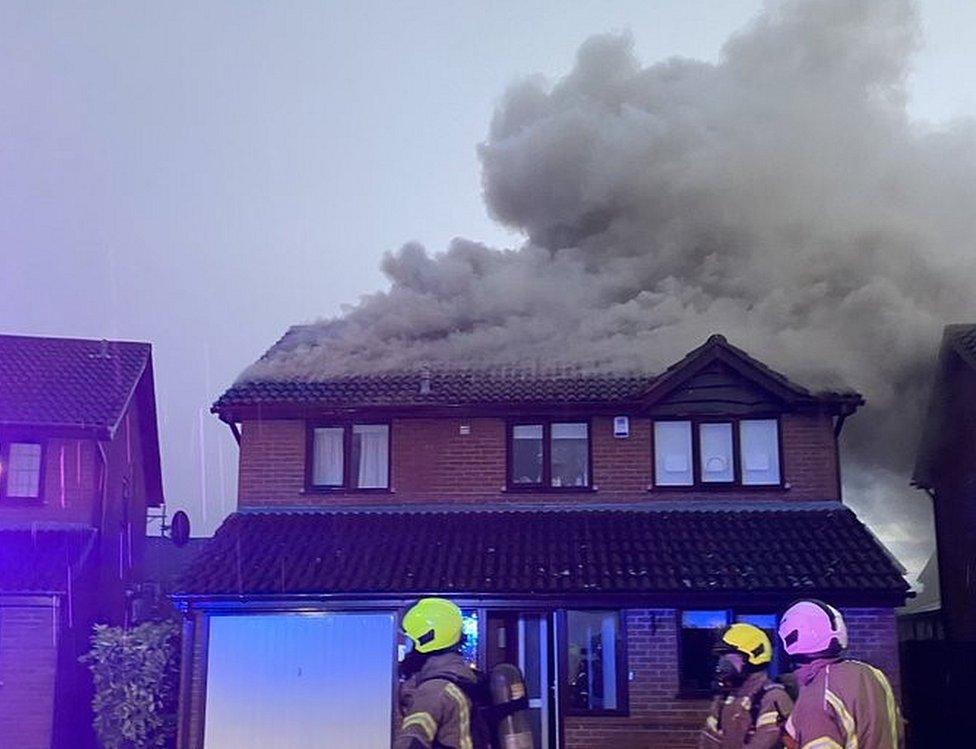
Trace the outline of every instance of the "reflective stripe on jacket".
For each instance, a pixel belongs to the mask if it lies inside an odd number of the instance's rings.
[[[903,723],[890,682],[880,670],[867,664],[852,660],[820,659],[796,669],[800,692],[794,710],[787,724],[787,731],[801,749],[898,749],[903,746]]]
[[[402,720],[393,743],[394,749],[486,749],[489,745],[485,727],[464,687],[477,685],[477,674],[458,653],[444,653],[429,657],[419,672],[401,685],[399,699]]]
[[[699,749],[772,749],[781,746],[784,725],[792,710],[793,704],[785,688],[770,679],[766,671],[754,673],[727,697],[718,697],[714,700],[699,739]]]

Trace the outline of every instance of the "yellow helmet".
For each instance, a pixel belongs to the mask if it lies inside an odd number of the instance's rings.
[[[728,628],[722,637],[722,642],[727,648],[743,654],[751,665],[759,666],[770,663],[772,657],[772,647],[770,639],[764,631],[753,625],[745,623],[735,623]]]
[[[456,645],[461,641],[463,618],[460,609],[451,601],[441,598],[424,598],[409,609],[403,617],[401,626],[405,634],[413,641],[415,651],[422,653],[427,653],[446,649]]]

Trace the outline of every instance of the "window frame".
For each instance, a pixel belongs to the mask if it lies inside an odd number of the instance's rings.
[[[683,619],[685,613],[691,611],[708,611],[723,612],[725,616],[725,628],[736,622],[740,616],[757,615],[770,615],[774,617],[777,629],[780,622],[781,616],[778,611],[750,606],[739,608],[718,607],[712,608],[702,606],[691,608],[682,608],[676,609],[676,628],[677,634],[676,647],[677,651],[676,655],[678,683],[677,699],[686,700],[697,700],[713,698],[714,694],[711,689],[701,690],[690,688],[686,683],[684,674],[683,641],[684,632]],[[781,650],[774,630],[774,636],[770,637],[773,650],[771,663],[776,664],[781,655]]]
[[[676,416],[652,417],[650,430],[652,482],[650,491],[670,492],[707,491],[715,492],[730,491],[781,491],[787,488],[784,472],[782,421],[781,414],[753,414],[746,416],[726,416],[716,415],[680,417]],[[775,421],[777,432],[777,451],[779,482],[775,484],[746,484],[742,482],[742,465],[740,424],[747,421]],[[689,422],[691,426],[692,460],[692,483],[683,485],[658,484],[657,461],[654,425],[658,422]],[[730,424],[732,432],[733,480],[721,482],[703,481],[701,477],[701,449],[699,424]]]
[[[629,645],[627,625],[627,610],[610,607],[597,608],[566,608],[556,611],[556,617],[558,640],[558,682],[557,689],[560,699],[563,715],[573,717],[629,717],[629,662],[628,655]],[[574,708],[569,703],[569,638],[568,617],[569,611],[580,612],[613,612],[617,614],[619,626],[617,651],[614,656],[617,673],[617,708],[586,709]]]
[[[310,493],[319,493],[324,494],[346,492],[384,494],[392,492],[393,444],[393,423],[388,420],[347,420],[311,420],[306,422],[305,459],[305,492]],[[353,430],[354,426],[387,426],[387,474],[385,487],[372,487],[360,488],[355,486],[352,457]],[[343,429],[343,483],[339,485],[314,484],[314,448],[315,430],[324,428]]]
[[[555,493],[575,493],[596,491],[594,484],[593,447],[593,438],[592,421],[590,417],[522,417],[508,419],[506,423],[506,445],[505,492],[532,493],[548,492]],[[552,486],[552,424],[585,424],[587,437],[587,484],[580,486]],[[512,479],[512,474],[514,451],[514,428],[520,426],[538,426],[543,426],[542,445],[543,449],[542,462],[542,483],[515,483]]]
[[[45,484],[47,456],[47,447],[46,440],[38,436],[13,434],[15,435],[4,435],[0,442],[0,485],[0,502],[7,506],[26,505],[39,505],[45,503]],[[40,458],[38,468],[38,493],[35,497],[8,496],[7,490],[8,486],[10,446],[16,444],[23,444],[38,445],[40,449]]]

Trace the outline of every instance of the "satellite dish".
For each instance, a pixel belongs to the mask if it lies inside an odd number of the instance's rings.
[[[190,537],[190,521],[185,511],[180,510],[174,513],[170,525],[170,538],[177,547],[182,547],[186,545]]]

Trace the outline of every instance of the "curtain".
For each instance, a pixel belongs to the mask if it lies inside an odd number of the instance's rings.
[[[388,488],[388,448],[389,444],[388,435],[389,425],[354,425],[353,429],[354,439],[358,440],[359,446],[359,461],[357,481],[357,488]]]
[[[313,484],[317,486],[341,486],[343,482],[344,457],[343,453],[344,431],[340,426],[331,428],[317,428],[314,432],[314,447]]]
[[[702,423],[699,427],[699,433],[702,480],[706,482],[732,482],[734,477],[732,438],[732,423]]]

